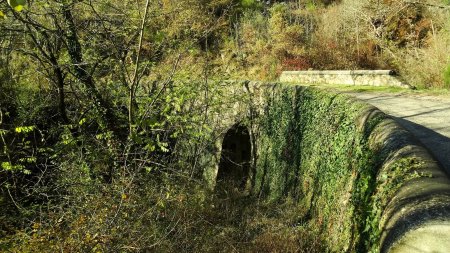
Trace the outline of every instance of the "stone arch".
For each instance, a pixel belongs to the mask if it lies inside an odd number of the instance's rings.
[[[237,123],[228,130],[225,134],[222,142],[220,158],[216,180],[218,184],[226,184],[230,186],[236,187],[243,191],[249,178],[252,156],[252,143],[249,129],[245,126]]]

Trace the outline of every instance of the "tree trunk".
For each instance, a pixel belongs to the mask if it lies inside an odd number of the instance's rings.
[[[80,82],[84,84],[88,91],[90,97],[93,101],[95,105],[103,115],[107,128],[112,131],[119,136],[120,136],[118,120],[116,116],[112,110],[112,105],[106,100],[102,97],[97,88],[94,80],[91,73],[84,67],[85,63],[83,61],[81,44],[79,42],[77,34],[77,29],[74,22],[73,16],[70,10],[70,6],[64,5],[62,7],[63,14],[67,27],[66,35],[67,41],[68,52],[72,63],[72,67],[74,71],[75,76]]]

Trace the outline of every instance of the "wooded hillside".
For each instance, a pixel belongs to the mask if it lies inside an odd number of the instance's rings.
[[[236,0],[105,0],[99,1],[77,0],[0,0],[0,252],[80,252],[215,251],[225,246],[228,252],[236,249],[233,245],[245,233],[238,224],[239,218],[246,217],[266,228],[288,218],[271,213],[271,206],[261,206],[268,212],[255,216],[248,210],[240,213],[226,203],[219,207],[202,182],[198,160],[199,154],[212,151],[206,140],[212,136],[213,126],[207,124],[208,115],[221,109],[217,105],[226,101],[222,88],[222,80],[275,80],[283,70],[372,69],[394,69],[408,82],[419,88],[450,89],[450,0],[413,1],[409,0],[302,0],[280,1]],[[315,231],[306,229],[283,243],[268,245],[266,237],[275,241],[284,237],[283,230],[270,230],[257,238],[247,237],[254,243],[241,249],[251,251],[321,251],[321,240]],[[221,232],[236,235],[226,247],[227,240],[218,236]]]

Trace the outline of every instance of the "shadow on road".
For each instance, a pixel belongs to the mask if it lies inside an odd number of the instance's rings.
[[[406,116],[404,117],[407,118],[419,116],[430,114],[438,112],[442,112],[449,111],[450,109],[450,107],[446,107],[446,108],[433,109],[433,110],[428,111],[414,114]]]
[[[449,138],[421,125],[417,124],[405,119],[398,117],[390,116],[402,126],[409,131],[412,132],[429,151],[440,163],[445,170],[448,176],[450,176],[450,138]]]

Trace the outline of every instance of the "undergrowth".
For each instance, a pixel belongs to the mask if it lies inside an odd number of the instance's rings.
[[[129,188],[125,194],[115,189],[104,188],[95,195],[90,196],[82,203],[90,203],[68,213],[54,212],[49,214],[53,223],[41,223],[37,221],[25,231],[20,231],[0,239],[0,250],[10,252],[160,252],[323,252],[323,241],[316,228],[307,223],[304,218],[305,211],[292,200],[287,200],[282,203],[272,203],[244,194],[235,188],[229,187],[220,193],[202,190],[201,186],[194,182],[186,182],[175,185],[170,183],[158,189],[153,186],[142,186]]]

